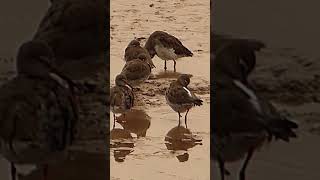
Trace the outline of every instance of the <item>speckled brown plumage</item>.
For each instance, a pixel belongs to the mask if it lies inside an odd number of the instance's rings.
[[[140,42],[137,40],[132,40],[128,45],[125,50],[125,54],[124,57],[126,62],[136,59],[138,59],[140,54],[144,54],[148,60],[148,61],[152,68],[155,68],[155,65],[154,65],[150,56],[148,52],[145,48],[140,46]]]
[[[180,40],[173,36],[165,32],[161,31],[154,31],[150,36],[147,41],[145,45],[145,47],[148,51],[152,59],[155,55],[156,55],[160,57],[161,59],[165,60],[165,70],[167,69],[166,65],[166,61],[169,60],[173,60],[174,62],[174,69],[176,72],[176,67],[175,69],[177,59],[183,57],[192,57],[193,53],[182,44]]]
[[[190,109],[194,106],[201,106],[203,101],[196,96],[193,92],[189,90],[187,86],[189,85],[191,75],[183,74],[179,76],[177,80],[171,83],[169,87],[166,91],[165,95],[167,103],[174,111],[178,113],[179,117],[179,126],[180,124],[180,113],[186,112],[185,119],[185,124],[187,128],[187,115]]]
[[[110,103],[111,111],[113,112],[114,116],[114,128],[115,126],[116,117],[115,114],[121,113],[119,114],[124,114],[134,106],[134,95],[132,90],[133,90],[129,83],[127,81],[127,77],[122,74],[118,74],[120,75],[117,75],[115,80],[116,84],[115,86],[111,88],[110,93]]]
[[[121,74],[122,74],[127,77],[128,83],[132,86],[137,86],[144,82],[144,81],[148,79],[151,73],[151,65],[150,65],[146,56],[147,55],[141,54],[140,54],[138,59],[135,59],[127,62],[123,68]]]
[[[30,41],[21,45],[18,52],[17,65],[18,76],[4,85],[0,89],[0,135],[1,145],[0,150],[2,155],[13,164],[13,170],[15,164],[28,164],[45,165],[53,160],[57,160],[62,156],[69,145],[71,145],[73,138],[73,129],[78,117],[78,106],[72,88],[71,80],[61,76],[53,71],[59,72],[53,65],[53,54],[49,47],[44,43],[37,41]],[[13,178],[16,176],[12,174]]]

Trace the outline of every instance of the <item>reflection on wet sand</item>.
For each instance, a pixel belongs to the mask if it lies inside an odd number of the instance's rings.
[[[151,118],[150,117],[144,110],[133,109],[116,118],[116,122],[120,124],[123,128],[113,128],[110,133],[110,137],[111,141],[110,147],[116,162],[124,162],[126,156],[133,152],[134,144],[133,138],[131,134],[132,133],[136,134],[137,138],[144,137],[145,137],[148,129],[149,129],[151,122],[150,123]]]
[[[110,135],[110,140],[111,138],[110,145],[110,150],[112,150],[115,161],[120,162],[124,162],[126,156],[130,154],[133,150],[134,145],[133,138],[128,130],[117,128],[115,128],[111,130]]]
[[[187,150],[192,148],[196,146],[197,145],[202,145],[202,138],[198,136],[192,134],[192,132],[184,127],[180,126],[175,126],[177,127],[172,128],[167,134],[165,138],[165,144],[168,150],[172,150],[172,152],[176,154],[177,159],[181,162],[183,162],[188,161],[189,157],[189,154]]]
[[[150,128],[151,121],[151,118],[145,111],[136,109],[133,109],[122,115],[118,117],[117,116],[116,122],[120,124],[124,129],[129,131],[132,133],[136,134],[138,138],[141,137],[145,137],[148,129]]]

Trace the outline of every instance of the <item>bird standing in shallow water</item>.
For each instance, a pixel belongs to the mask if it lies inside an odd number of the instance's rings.
[[[125,50],[125,54],[124,57],[126,62],[136,59],[139,59],[139,55],[141,54],[145,54],[146,58],[147,59],[149,64],[150,64],[152,68],[155,68],[155,66],[148,52],[145,48],[140,46],[140,42],[139,41],[135,39],[130,42]]]
[[[229,44],[219,49],[213,62],[213,81],[215,82],[213,91],[214,99],[212,105],[212,131],[211,139],[213,147],[211,152],[213,159],[217,161],[220,169],[221,179],[224,180],[224,175],[229,173],[225,168],[225,163],[237,161],[245,157],[244,163],[240,171],[239,180],[245,180],[245,172],[255,150],[261,147],[266,141],[270,142],[273,137],[289,142],[290,138],[295,138],[296,134],[293,130],[299,127],[297,124],[287,119],[279,114],[272,105],[260,97],[251,86],[247,83],[247,77],[253,68],[245,68],[252,61],[246,61],[243,54],[238,54],[244,51],[235,50],[235,48],[243,48],[243,46]],[[248,55],[252,54],[256,50],[252,49]]]
[[[17,66],[18,76],[0,87],[0,152],[7,160],[11,162],[11,174],[13,180],[16,178],[16,165],[23,164],[33,164],[43,167],[43,178],[47,179],[48,164],[52,161],[56,161],[66,156],[67,148],[72,144],[73,138],[73,129],[78,118],[78,105],[74,96],[72,89],[73,84],[71,80],[58,71],[53,64],[54,60],[52,50],[45,43],[38,41],[29,41],[20,46],[17,58]]]
[[[128,78],[127,79],[128,83],[132,86],[137,86],[146,81],[149,77],[151,73],[152,66],[149,62],[146,55],[144,54],[139,54],[138,59],[131,60],[125,64],[125,65],[122,70],[121,74]]]
[[[133,107],[134,103],[134,95],[132,89],[133,89],[131,85],[127,82],[127,78],[123,74],[119,74],[118,76],[117,74],[115,81],[116,85],[110,89],[110,101],[111,111],[113,112],[114,122],[113,129],[115,126],[116,118],[115,114],[119,113],[124,114],[125,114],[125,112],[129,110]]]
[[[176,81],[172,82],[167,90],[166,89],[165,95],[167,104],[176,112],[178,112],[179,118],[179,127],[180,125],[180,118],[182,117],[180,113],[186,112],[185,117],[185,125],[187,129],[187,115],[190,109],[194,106],[201,106],[203,102],[202,100],[197,97],[194,93],[189,90],[187,86],[188,86],[190,82],[190,78],[192,75],[185,74],[181,74]]]
[[[174,62],[174,72],[176,72],[176,60],[183,57],[192,57],[193,53],[182,44],[180,40],[173,36],[165,32],[161,31],[154,31],[150,36],[147,41],[145,45],[145,47],[148,51],[152,59],[156,54],[159,58],[160,58],[165,61],[165,64],[164,69],[167,70],[167,68],[166,64],[167,60],[173,60]]]

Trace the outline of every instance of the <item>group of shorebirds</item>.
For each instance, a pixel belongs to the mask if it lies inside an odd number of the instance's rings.
[[[254,152],[267,142],[269,142],[273,139],[280,139],[288,142],[292,138],[298,137],[293,129],[299,128],[297,124],[280,114],[273,105],[256,92],[253,84],[249,82],[248,77],[254,70],[256,63],[256,59],[255,52],[265,47],[264,43],[255,40],[239,39],[234,39],[230,37],[216,35],[211,43],[213,43],[212,61],[213,65],[212,76],[213,87],[211,91],[212,98],[211,139],[212,146],[211,157],[218,163],[222,180],[231,173],[225,167],[225,163],[237,161],[245,157],[244,163],[240,171],[239,180],[245,180],[245,171]],[[181,57],[192,56],[192,53],[186,48],[182,44],[179,40],[166,32],[156,31],[150,35],[144,47],[140,47],[140,42],[136,40],[131,41],[125,51],[125,58],[126,64],[115,80],[116,84],[111,90],[111,99],[110,103],[114,116],[114,126],[116,119],[115,113],[124,114],[134,106],[134,97],[133,88],[148,79],[154,65],[151,59],[156,55],[165,61],[165,70],[167,69],[166,64],[167,60],[174,60],[174,70],[176,70],[176,59]],[[202,105],[202,101],[191,92],[187,87],[190,82],[191,75],[181,74],[176,81],[172,82],[165,92],[165,96],[167,103],[179,116],[179,127],[180,123],[181,113],[186,112],[185,117],[185,124],[187,129],[187,114],[192,107],[198,105]]]
[[[46,43],[38,41],[31,41],[23,44],[19,49],[17,59],[17,76],[0,87],[0,152],[7,160],[11,162],[12,178],[16,177],[16,164],[32,164],[41,165],[44,169],[44,177],[47,177],[47,165],[51,160],[55,160],[65,155],[67,146],[72,144],[73,136],[73,128],[78,118],[78,103],[74,92],[77,85],[54,66],[55,59],[52,50]],[[217,35],[214,49],[212,77],[213,87],[211,95],[213,96],[212,106],[211,129],[212,157],[219,165],[222,180],[230,173],[225,167],[225,163],[239,160],[246,156],[244,163],[240,171],[240,180],[245,180],[245,171],[254,152],[264,144],[275,138],[287,141],[296,136],[294,129],[298,128],[298,125],[280,114],[273,105],[263,98],[255,89],[253,84],[249,82],[248,77],[253,71],[256,63],[255,51],[259,50],[264,44],[241,39],[231,40],[219,46],[219,38]],[[125,113],[134,106],[134,88],[148,79],[154,66],[152,58],[156,55],[165,61],[165,70],[167,60],[173,60],[175,65],[178,58],[193,55],[177,38],[165,32],[155,31],[148,39],[144,47],[141,47],[138,40],[131,41],[125,51],[126,64],[115,80],[116,85],[111,89],[110,102],[111,109],[114,114],[114,122],[116,113]],[[179,114],[179,126],[180,124],[181,113],[186,112],[185,123],[187,129],[187,114],[193,106],[202,105],[202,101],[191,92],[187,87],[190,82],[191,75],[181,74],[176,81],[172,82],[166,91],[165,96],[168,105]]]
[[[144,47],[142,47],[139,41],[141,39],[135,39],[130,42],[126,48],[124,58],[126,62],[120,74],[115,77],[115,86],[111,88],[110,101],[110,105],[114,118],[113,127],[115,127],[116,119],[116,114],[124,114],[134,106],[134,88],[144,82],[149,78],[151,71],[155,66],[152,61],[152,58],[156,55],[161,59],[165,61],[164,69],[167,70],[167,61],[171,59],[174,63],[174,71],[176,71],[176,59],[183,57],[190,57],[194,54],[189,50],[174,36],[162,31],[154,31],[149,37],[146,42]],[[176,81],[172,82],[166,91],[165,96],[167,103],[179,116],[179,127],[180,123],[181,113],[186,112],[185,117],[185,125],[187,129],[187,115],[190,109],[194,106],[198,106],[202,105],[202,100],[197,97],[193,92],[189,90],[187,86],[189,85],[192,75],[186,74],[181,74]]]
[[[225,180],[225,175],[231,174],[225,167],[225,163],[237,161],[245,157],[239,176],[239,180],[245,180],[245,172],[251,158],[256,150],[266,143],[270,142],[272,139],[288,141],[297,136],[293,129],[299,128],[296,123],[288,119],[279,113],[274,106],[261,96],[255,89],[254,85],[248,80],[248,76],[252,73],[256,63],[256,59],[255,52],[266,46],[263,43],[255,40],[241,39],[236,39],[227,36],[213,35],[214,55],[212,57],[213,62],[212,77],[213,86],[211,94],[213,98],[211,106],[212,107],[211,130],[211,140],[212,146],[211,157],[218,163],[222,180]]]

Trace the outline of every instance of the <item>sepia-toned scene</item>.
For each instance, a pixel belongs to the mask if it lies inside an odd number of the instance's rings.
[[[109,73],[106,58],[104,33],[105,19],[105,13],[109,9],[103,0],[68,0],[64,1],[56,1],[20,2],[18,7],[14,2],[7,2],[2,5],[1,27],[0,72],[0,180],[50,180],[57,179],[61,180],[74,179],[82,180],[95,179],[107,179],[108,161],[106,143],[109,112],[106,99],[109,91],[108,77]]]
[[[277,180],[286,179],[294,180],[305,179],[311,180],[320,178],[318,170],[320,145],[319,140],[320,124],[319,117],[319,80],[320,66],[319,61],[318,34],[320,26],[313,20],[320,15],[317,9],[319,1],[310,1],[306,3],[300,3],[289,1],[263,1],[255,2],[247,0],[243,1],[223,1],[217,0],[212,2],[212,43],[213,49],[212,53],[213,77],[211,81],[215,84],[216,91],[211,93],[214,98],[210,104],[213,108],[211,121],[213,125],[212,136],[212,179],[253,179],[266,180],[273,179]]]
[[[148,179],[189,180],[193,179],[210,180],[210,0],[196,1],[186,0],[180,1],[159,0],[155,1],[143,0],[133,1],[121,0],[119,1],[111,1],[110,10],[110,89],[110,171],[112,180],[137,180]]]

